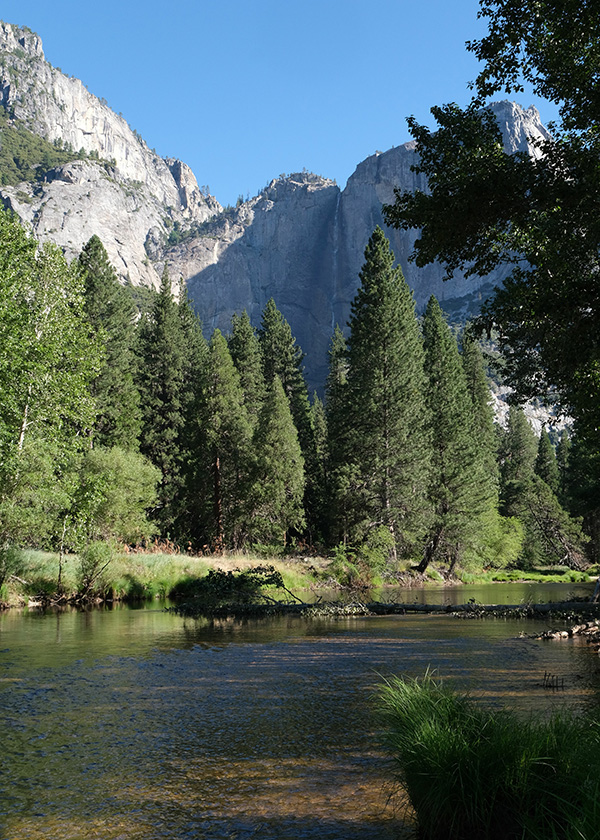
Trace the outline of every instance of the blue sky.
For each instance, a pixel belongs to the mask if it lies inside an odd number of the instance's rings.
[[[68,74],[80,78],[95,95],[105,98],[160,155],[180,158],[192,167],[200,185],[206,185],[222,204],[234,203],[239,195],[253,196],[278,175],[306,169],[336,180],[343,187],[359,162],[377,150],[384,151],[409,139],[405,117],[414,114],[421,123],[431,124],[430,106],[454,101],[465,105],[469,98],[467,83],[476,76],[477,62],[465,49],[465,41],[482,35],[485,27],[477,18],[478,0],[379,0],[375,4],[360,0],[188,0],[166,3],[153,0],[108,0],[92,5],[78,0],[3,0],[0,11],[4,21],[28,26],[42,37],[46,58]],[[553,108],[526,94],[515,98],[525,106],[536,104],[545,122],[556,116]]]

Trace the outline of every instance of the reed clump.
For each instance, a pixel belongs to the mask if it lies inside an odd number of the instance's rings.
[[[409,798],[422,840],[596,840],[600,835],[600,728],[597,721],[563,712],[544,720],[520,717],[510,710],[493,711],[476,705],[468,696],[458,695],[428,673],[421,679],[390,678],[378,690],[378,710],[384,724],[385,740],[395,763],[395,775]]]

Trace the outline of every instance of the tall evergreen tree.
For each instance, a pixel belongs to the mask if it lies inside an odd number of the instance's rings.
[[[500,453],[501,492],[502,506],[502,512],[506,515],[516,515],[518,507],[518,500],[528,483],[533,478],[535,460],[537,452],[537,441],[535,434],[522,409],[511,405],[508,413],[506,431],[501,435]]]
[[[240,315],[234,314],[232,318],[232,331],[228,341],[229,349],[234,363],[239,374],[245,403],[250,421],[255,424],[265,395],[265,385],[262,367],[262,361],[260,345],[256,332],[252,326],[246,310]]]
[[[215,330],[209,344],[208,372],[202,421],[206,438],[207,485],[212,489],[210,494],[212,511],[210,541],[216,551],[222,551],[226,546],[239,547],[243,541],[247,527],[249,490],[251,429],[244,401],[239,375],[234,365],[225,340],[219,330]]]
[[[204,495],[206,478],[201,469],[202,452],[205,442],[202,426],[202,409],[208,371],[208,344],[203,335],[200,321],[192,307],[187,294],[183,293],[178,304],[178,313],[184,347],[181,396],[181,410],[183,418],[178,442],[180,475],[178,492],[173,501],[173,513],[176,522],[175,529],[178,539],[196,545],[203,545],[206,541],[204,530]]]
[[[347,466],[348,486],[344,489],[360,500],[361,510],[355,510],[356,518],[351,529],[351,536],[363,537],[375,528],[383,526],[390,530],[395,547],[403,551],[412,549],[424,531],[426,477],[429,469],[429,446],[424,388],[423,349],[412,295],[399,268],[394,268],[394,259],[383,231],[377,226],[367,245],[364,265],[359,275],[361,284],[352,304],[348,345],[348,366],[347,383],[343,387],[347,428],[339,430]]]
[[[584,562],[583,540],[580,523],[570,517],[560,504],[553,490],[535,470],[539,445],[537,439],[522,410],[511,406],[509,410],[508,422],[501,449],[502,498],[505,512],[518,518],[524,526],[525,536],[521,561],[528,567],[542,563],[557,563],[579,568]]]
[[[94,235],[84,247],[79,257],[79,264],[83,272],[85,287],[85,310],[94,328],[104,336],[106,352],[104,365],[90,387],[96,403],[96,419],[93,430],[92,444],[105,447],[118,446],[128,449],[137,449],[141,422],[139,396],[134,380],[135,359],[133,350],[135,309],[130,295],[120,284],[99,236]]]
[[[184,386],[186,363],[186,351],[179,308],[172,295],[170,279],[166,265],[161,280],[161,285],[150,316],[140,322],[138,346],[139,350],[138,377],[142,411],[142,428],[140,449],[161,472],[162,478],[159,490],[159,501],[156,513],[164,535],[168,533],[172,536],[176,513],[176,501],[181,487],[181,436],[185,421],[184,400]]]
[[[495,484],[489,481],[486,472],[484,453],[479,445],[482,423],[480,418],[475,422],[474,402],[469,392],[456,341],[445,320],[437,300],[433,296],[428,304],[423,323],[425,366],[428,378],[427,398],[432,434],[432,466],[430,474],[429,495],[434,513],[433,520],[420,569],[424,571],[431,560],[442,560],[451,571],[461,561],[466,551],[476,551],[483,517],[496,510],[497,492]]]
[[[303,506],[304,484],[304,462],[295,425],[291,413],[288,400],[276,373],[269,385],[264,404],[261,410],[253,441],[255,456],[252,527],[253,533],[262,541],[278,541],[285,545],[289,529],[301,530],[305,524]]]
[[[483,462],[485,479],[491,483],[494,492],[497,498],[499,477],[497,458],[497,438],[494,413],[491,401],[491,396],[485,373],[485,366],[482,352],[477,342],[467,331],[463,336],[461,357],[466,379],[467,389],[473,405],[473,430],[480,456]]]
[[[277,375],[288,400],[303,452],[305,457],[313,445],[310,418],[310,408],[307,389],[303,373],[303,354],[294,337],[288,322],[277,308],[272,297],[267,303],[263,312],[261,326],[258,333],[262,356],[264,378],[267,388]]]
[[[561,433],[556,451],[556,456],[559,478],[558,498],[560,502],[567,510],[571,511],[570,486],[570,462],[571,448],[572,444],[570,435],[567,429],[563,429]]]
[[[327,535],[330,543],[347,542],[351,522],[356,520],[355,507],[356,497],[350,490],[359,482],[353,479],[356,474],[356,467],[347,462],[348,446],[346,439],[347,419],[347,392],[348,370],[347,343],[340,326],[336,324],[330,346],[325,405],[327,424],[327,492],[329,497],[328,510]]]
[[[266,304],[258,333],[262,356],[265,385],[267,389],[277,375],[288,400],[293,420],[296,427],[305,465],[305,475],[306,479],[304,504],[309,534],[313,535],[318,529],[317,524],[320,520],[319,493],[320,468],[318,463],[307,388],[303,372],[303,353],[298,346],[288,323],[271,298]]]

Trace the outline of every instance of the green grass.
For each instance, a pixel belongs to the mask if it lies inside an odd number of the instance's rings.
[[[546,720],[522,719],[509,710],[494,712],[480,707],[467,697],[456,694],[429,675],[420,680],[392,678],[379,687],[378,709],[385,728],[385,741],[394,760],[396,778],[407,793],[414,811],[421,840],[596,840],[600,835],[600,731],[598,722],[565,713],[555,715]]]
[[[97,593],[114,600],[150,600],[156,598],[166,598],[175,586],[185,580],[202,578],[207,575],[209,570],[216,567],[232,570],[264,564],[264,559],[251,555],[236,554],[214,557],[198,557],[191,555],[171,553],[126,553],[114,552],[114,556],[95,587]],[[14,605],[32,599],[51,598],[56,594],[59,571],[59,554],[31,550],[23,552],[17,575],[24,583],[11,579],[4,584],[0,601]],[[317,580],[308,563],[286,559],[277,559],[270,563],[282,576],[286,588],[295,593],[309,589]],[[63,591],[68,595],[75,595],[81,587],[81,559],[75,554],[63,557],[62,577]]]
[[[550,583],[586,583],[591,581],[590,575],[586,572],[567,569],[562,570],[551,569],[538,571],[516,570],[492,570],[472,573],[464,571],[459,572],[461,582],[469,584],[499,582],[517,582],[526,581]]]

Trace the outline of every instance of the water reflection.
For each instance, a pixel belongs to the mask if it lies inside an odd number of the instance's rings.
[[[379,752],[370,709],[371,688],[383,673],[421,674],[429,664],[488,703],[501,703],[507,698],[540,714],[566,704],[579,709],[597,702],[600,687],[599,660],[580,640],[541,642],[518,636],[534,629],[529,623],[499,620],[460,620],[444,616],[409,616],[332,620],[273,619],[266,622],[187,622],[156,610],[120,611],[98,613],[0,617],[0,694],[3,740],[0,805],[0,840],[90,838],[105,840],[120,838],[324,838],[332,840],[383,840],[399,836],[399,823],[389,803],[386,758]],[[565,692],[550,692],[543,687],[544,671],[564,676]]]

